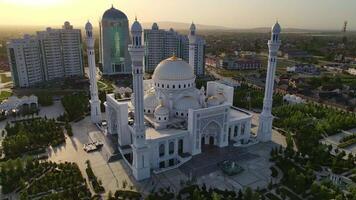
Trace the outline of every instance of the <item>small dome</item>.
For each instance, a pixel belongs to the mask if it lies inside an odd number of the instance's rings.
[[[152,30],[159,30],[158,24],[157,23],[153,23],[152,28]]]
[[[123,19],[127,20],[128,19],[126,15],[121,11],[117,9],[112,6],[112,7],[104,12],[102,19],[105,20],[119,20]]]
[[[201,107],[198,101],[194,97],[188,96],[186,96],[180,99],[175,103],[174,108],[176,110],[183,111],[187,111],[189,109],[197,109],[201,108]]]
[[[192,31],[195,31],[196,29],[196,27],[194,23],[192,23],[190,27],[191,32]]]
[[[64,27],[70,27],[71,26],[69,21],[65,21],[64,23]]]
[[[272,28],[272,33],[279,34],[281,32],[281,28],[278,22],[276,22],[276,23]]]
[[[160,105],[156,107],[154,114],[156,115],[165,116],[169,115],[169,109],[162,105]]]
[[[225,98],[223,94],[216,94],[218,95],[210,96],[207,100],[208,107],[209,106],[215,106],[219,105],[225,101]]]
[[[170,80],[174,81],[181,80],[190,80],[195,78],[193,67],[186,62],[181,59],[174,56],[172,57],[167,59],[160,62],[157,66],[154,72],[152,77],[154,81],[161,80]]]
[[[85,29],[88,30],[92,30],[93,29],[92,24],[88,21],[85,26]]]
[[[137,20],[136,18],[135,21],[132,25],[131,28],[131,32],[142,32],[142,26],[141,25]]]
[[[149,93],[145,95],[144,98],[144,107],[145,109],[148,108],[153,110],[155,108],[159,105],[159,102],[156,97],[154,93]]]

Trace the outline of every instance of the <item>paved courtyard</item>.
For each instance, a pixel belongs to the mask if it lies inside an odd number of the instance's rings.
[[[178,192],[183,187],[182,182],[188,181],[192,176],[196,177],[197,183],[201,185],[204,184],[208,187],[233,190],[238,190],[245,187],[260,188],[266,186],[270,180],[270,167],[269,156],[271,148],[277,144],[285,145],[285,138],[274,130],[273,135],[273,142],[259,144],[244,148],[238,147],[229,147],[221,149],[217,148],[206,148],[202,154],[193,157],[190,161],[179,168],[175,169],[159,174],[152,174],[151,178],[147,180],[139,182],[135,181],[130,170],[125,161],[121,159],[107,162],[112,149],[105,144],[102,150],[97,152],[87,153],[83,150],[83,144],[96,140],[104,140],[102,134],[96,126],[92,124],[89,116],[79,122],[72,124],[74,136],[66,138],[66,143],[58,147],[49,149],[48,154],[50,161],[59,162],[76,162],[81,170],[83,175],[87,178],[85,170],[86,166],[86,160],[90,161],[95,174],[102,182],[106,190],[106,195],[110,191],[114,192],[118,189],[123,188],[123,182],[127,183],[126,189],[133,189],[141,192],[147,194],[154,190],[170,187],[172,191]],[[241,173],[231,177],[224,175],[216,164],[224,160],[235,160],[245,170]],[[60,102],[56,101],[52,106],[42,108],[39,115],[54,119],[63,113],[63,108]],[[0,128],[5,127],[6,121],[0,122]],[[259,120],[254,117],[253,124],[257,124]],[[257,131],[255,126],[252,131]]]
[[[92,139],[88,136],[93,132],[97,132],[98,130],[96,126],[91,123],[90,117],[86,117],[85,119],[77,123],[73,123],[72,125],[74,136],[72,137],[67,137],[65,144],[59,147],[55,148],[51,148],[48,153],[49,159],[50,161],[59,162],[76,162],[78,165],[84,177],[88,178],[85,171],[86,167],[86,161],[89,160],[91,164],[93,170],[96,176],[102,181],[103,185],[107,192],[111,191],[113,192],[122,187],[122,184],[125,180],[127,183],[127,187],[134,186],[134,183],[130,180],[132,179],[127,167],[122,160],[110,163],[106,163],[106,159],[100,151],[88,153],[83,150],[83,145],[86,143],[92,142]]]
[[[218,169],[211,173],[202,176],[198,178],[198,183],[207,185],[207,187],[216,187],[221,189],[238,190],[247,187],[255,188],[260,187],[266,187],[270,179],[270,167],[273,164],[269,162],[269,157],[270,151],[276,144],[270,142],[268,143],[262,143],[252,146],[231,151],[227,155],[228,159],[237,161],[238,163],[244,170],[243,172],[237,175],[233,176],[227,176],[223,174],[221,170]],[[220,160],[224,160],[225,159],[224,155]]]
[[[198,184],[205,184],[209,187],[214,187],[222,189],[237,190],[245,187],[260,188],[266,186],[270,180],[270,166],[272,165],[269,161],[269,156],[271,148],[277,144],[272,142],[259,144],[244,148],[240,147],[228,147],[220,149],[215,147],[205,149],[204,153],[193,157],[190,161],[179,168],[159,174],[152,174],[151,178],[147,180],[139,182],[135,181],[130,170],[125,161],[121,159],[111,162],[107,162],[108,156],[111,149],[104,146],[102,151],[87,153],[82,149],[83,144],[96,140],[102,139],[97,127],[90,122],[90,117],[86,117],[85,119],[77,123],[72,123],[74,136],[66,138],[66,144],[59,147],[50,149],[49,154],[49,160],[57,162],[76,162],[85,177],[86,160],[90,160],[93,170],[96,175],[102,182],[106,190],[106,195],[109,191],[113,192],[123,187],[123,182],[127,182],[127,189],[133,189],[146,194],[154,190],[170,187],[172,191],[178,192],[183,187],[182,182],[188,181],[193,175],[196,179]],[[230,177],[223,174],[216,164],[227,159],[237,161],[240,166],[244,168],[243,172],[237,175]],[[278,135],[273,137],[279,139]]]
[[[86,160],[90,160],[93,170],[96,175],[102,182],[106,190],[106,195],[109,191],[113,192],[123,187],[123,182],[127,182],[127,189],[133,189],[141,192],[147,194],[154,190],[170,187],[172,191],[178,192],[183,187],[182,182],[188,181],[192,176],[196,177],[197,183],[201,185],[204,184],[208,187],[213,187],[222,189],[237,190],[247,187],[258,188],[264,187],[270,182],[270,166],[273,164],[269,162],[269,157],[270,151],[276,143],[285,145],[285,138],[274,130],[273,135],[273,142],[259,144],[244,148],[240,147],[228,147],[220,149],[215,147],[211,148],[206,148],[202,154],[195,156],[187,163],[178,168],[159,174],[152,174],[152,178],[139,182],[135,181],[130,170],[123,159],[107,162],[112,149],[105,144],[102,150],[97,152],[87,153],[82,149],[83,145],[94,140],[99,140],[104,141],[103,136],[99,131],[97,127],[90,122],[90,117],[86,117],[85,119],[77,123],[72,123],[74,136],[66,139],[66,144],[57,148],[51,149],[48,154],[51,161],[60,162],[68,161],[77,163],[85,177]],[[231,177],[224,175],[216,164],[224,160],[235,160],[245,170],[241,173]],[[53,107],[43,111],[43,113],[51,112],[58,113],[62,109],[55,105]],[[253,122],[258,124],[258,119]],[[48,116],[52,118],[57,116]]]
[[[254,159],[258,156],[248,152],[245,148],[229,146],[230,147],[220,148],[213,146],[206,145],[205,149],[202,154],[195,156],[187,163],[186,163],[179,168],[185,175],[190,176],[199,177],[213,172],[219,170],[218,163],[219,163],[225,160],[232,160],[240,162],[249,160]]]

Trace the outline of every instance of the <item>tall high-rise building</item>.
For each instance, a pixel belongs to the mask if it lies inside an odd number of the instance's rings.
[[[131,60],[128,51],[128,45],[130,41],[129,31],[128,24],[128,18],[124,13],[117,9],[116,10],[113,6],[103,14],[102,19],[100,25],[100,57],[103,69],[103,75],[127,74],[131,74]]]
[[[194,71],[197,76],[201,76],[205,74],[205,49],[206,43],[204,39],[202,37],[196,36],[194,48],[194,57],[195,55],[194,62]]]
[[[165,32],[165,38],[164,53],[164,59],[171,57],[174,55],[181,57],[179,48],[180,46],[180,35],[171,28],[170,30]]]
[[[17,87],[29,87],[41,82],[44,80],[44,73],[42,67],[42,63],[40,53],[40,47],[37,38],[33,36],[25,35],[24,38],[11,40],[7,45],[8,57],[12,76],[13,82]]]
[[[161,61],[170,57],[174,55],[181,58],[186,61],[189,61],[189,39],[187,35],[182,35],[171,29],[168,31],[159,28],[157,24],[158,23],[154,23],[151,29],[144,30],[145,52],[145,72],[153,72],[156,67]],[[194,43],[195,54],[194,71],[197,76],[204,75],[205,58],[205,41],[202,37],[195,35],[195,45]]]
[[[144,38],[146,47],[145,52],[145,71],[148,72],[152,72],[154,71],[154,67],[158,65],[159,62],[165,58],[163,48],[164,50],[165,44],[165,31],[159,28],[156,22],[152,25],[152,29],[150,29],[144,30]]]
[[[62,49],[63,61],[65,75],[66,77],[77,76],[82,76],[84,71],[83,66],[82,44],[81,31],[80,29],[73,29],[73,27],[69,22],[65,22],[61,30],[60,29],[61,35],[61,45]]]
[[[26,36],[22,39],[11,40],[8,44],[8,50],[9,60],[12,70],[12,74],[15,86],[22,87],[28,87],[33,86],[43,81],[48,81],[65,77],[80,76],[84,76],[84,71],[82,57],[82,42],[80,29],[73,29],[69,22],[65,22],[62,29],[54,29],[48,28],[44,31],[38,31],[36,36]]]
[[[157,23],[152,24],[152,29],[148,29],[144,30],[144,39],[146,48],[145,49],[145,72],[153,72],[156,66],[163,60],[174,55],[181,57],[180,54],[181,53],[180,48],[180,35],[172,29],[168,31],[163,30],[158,27]]]
[[[38,31],[37,36],[41,49],[41,53],[45,75],[45,79],[47,81],[59,78],[75,76],[83,76],[84,72],[82,57],[82,44],[81,33],[80,29],[73,29],[69,22],[65,22],[62,29],[56,29],[48,28],[44,31]]]
[[[51,28],[47,28],[45,31],[41,31],[37,32],[37,36],[40,44],[41,50],[41,52],[42,62],[45,74],[45,79],[48,80],[53,80],[55,79],[64,77],[64,71],[62,53],[61,48],[60,31]]]

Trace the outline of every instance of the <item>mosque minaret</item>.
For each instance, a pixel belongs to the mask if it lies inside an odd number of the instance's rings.
[[[132,66],[133,86],[135,111],[134,112],[134,125],[133,127],[134,131],[132,148],[133,154],[133,163],[132,167],[134,176],[137,180],[141,180],[150,177],[149,150],[146,141],[145,127],[144,120],[144,98],[143,75],[144,71],[143,67],[144,51],[144,47],[142,44],[142,27],[136,18],[131,28],[132,43],[128,48],[131,58],[132,62]]]
[[[269,52],[268,66],[267,73],[265,89],[265,93],[263,105],[263,110],[259,118],[259,124],[257,137],[259,141],[264,142],[271,141],[272,137],[272,127],[273,117],[271,112],[272,110],[273,97],[273,93],[275,74],[277,62],[277,56],[281,41],[279,37],[281,30],[279,23],[278,22],[273,26],[272,31],[271,38],[268,42]]]
[[[271,140],[272,117],[271,113],[274,75],[276,66],[277,52],[280,45],[279,34],[281,29],[278,23],[272,28],[272,38],[268,43],[270,51],[264,107],[260,120],[259,132],[257,138],[251,133],[252,114],[245,110],[233,106],[234,98],[234,88],[225,84],[215,81],[208,81],[206,87],[196,88],[196,76],[194,72],[196,35],[194,23],[191,25],[189,37],[189,63],[174,55],[160,62],[155,68],[151,79],[143,80],[144,70],[144,50],[142,32],[142,27],[136,19],[131,28],[131,39],[132,43],[128,48],[132,63],[133,95],[127,99],[117,99],[114,94],[106,94],[106,101],[107,137],[117,139],[117,147],[124,161],[130,169],[135,179],[139,181],[149,178],[153,174],[159,174],[169,170],[176,169],[188,162],[195,156],[204,153],[213,146],[223,148],[230,145],[239,146],[249,145],[258,143],[257,139],[262,142]]]
[[[96,69],[95,58],[94,43],[93,28],[90,22],[87,22],[86,27],[85,25],[86,32],[87,46],[88,64],[89,68],[90,88],[90,92],[91,100],[90,98],[91,114],[91,121],[94,123],[100,123],[102,119],[101,118],[101,114],[100,101],[98,95],[98,91],[96,79]]]
[[[195,57],[196,41],[196,27],[194,23],[192,23],[190,27],[190,31],[188,36],[189,42],[189,63],[191,66],[195,66]]]

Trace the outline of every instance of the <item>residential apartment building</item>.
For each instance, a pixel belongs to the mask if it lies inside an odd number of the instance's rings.
[[[64,77],[64,70],[62,53],[61,46],[60,31],[54,29],[48,28],[44,31],[41,31],[37,32],[37,35],[39,43],[41,48],[41,52],[42,62],[45,74],[45,80],[53,80],[55,79]]]
[[[7,48],[8,54],[8,58],[13,82],[16,86],[21,87],[28,87],[34,85],[43,81],[44,79],[44,75],[40,53],[40,47],[37,38],[33,36],[26,35],[20,39],[15,39],[8,43]]]
[[[61,30],[61,45],[62,49],[63,61],[65,75],[66,77],[77,76],[82,76],[84,75],[83,62],[82,45],[81,30],[79,29],[73,29],[73,26],[68,22],[66,22],[63,26]]]
[[[79,76],[83,76],[84,74],[81,33],[80,29],[73,29],[69,22],[65,22],[62,29],[56,29],[48,28],[44,31],[38,31],[36,36],[29,36],[27,35],[21,39],[11,40],[8,44],[8,49],[9,61],[13,79],[16,87],[30,87],[44,81],[49,81],[66,77]],[[33,75],[30,73],[36,73]]]
[[[206,62],[208,66],[219,68],[224,68],[230,70],[253,70],[258,69],[262,67],[262,63],[261,62],[258,58],[250,57],[224,57],[211,55],[207,55],[209,56],[206,56]]]
[[[194,67],[194,71],[197,76],[200,76],[205,74],[205,47],[206,43],[205,40],[201,37],[197,36],[196,39],[195,52]]]
[[[145,55],[144,59],[145,61],[145,71],[149,73],[154,71],[155,67],[163,60],[168,58],[174,55],[188,62],[189,60],[189,39],[187,35],[182,35],[172,29],[169,30],[159,29],[157,23],[154,23],[151,29],[144,29]],[[194,69],[196,75],[204,75],[205,57],[205,41],[201,36],[196,36],[195,64]]]

